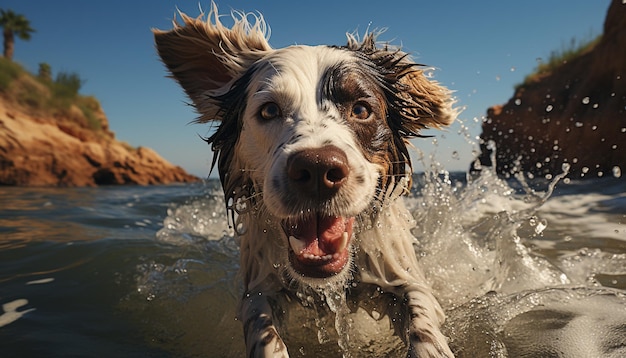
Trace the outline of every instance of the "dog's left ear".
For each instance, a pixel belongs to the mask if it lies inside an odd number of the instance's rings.
[[[183,23],[174,22],[174,29],[167,31],[153,29],[157,51],[173,78],[178,81],[194,104],[200,115],[199,122],[216,119],[218,109],[211,99],[227,91],[234,82],[259,58],[271,50],[266,37],[266,26],[262,17],[252,14],[234,13],[234,25],[229,29],[220,22],[215,3],[205,20],[201,14],[198,18],[191,18],[183,13],[179,13]],[[247,21],[250,16],[254,17],[254,23]]]
[[[402,116],[404,120],[404,126],[416,133],[425,128],[440,128],[451,124],[455,119],[458,111],[453,108],[454,101],[451,96],[451,91],[437,82],[427,77],[422,69],[415,68],[417,65],[411,63],[397,75],[398,81],[396,84],[397,95],[400,100]]]

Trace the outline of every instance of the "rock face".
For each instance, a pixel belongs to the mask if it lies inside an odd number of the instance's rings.
[[[489,143],[495,144],[496,169],[498,173],[509,174],[515,170],[540,175],[561,173],[564,162],[570,165],[570,178],[593,177],[608,175],[618,175],[626,169],[626,4],[621,0],[612,0],[605,21],[603,34],[598,44],[589,51],[565,63],[548,74],[541,75],[529,83],[519,87],[508,103],[488,109],[487,118],[482,126],[480,164],[492,166],[492,148]]]
[[[194,182],[200,179],[186,173],[182,168],[172,165],[150,149],[140,147],[136,149],[116,140],[108,128],[108,123],[101,109],[96,115],[101,124],[101,130],[95,132],[59,118],[41,118],[28,113],[28,110],[4,100],[0,96],[0,185],[35,186],[89,186],[119,184],[165,184],[177,182]]]

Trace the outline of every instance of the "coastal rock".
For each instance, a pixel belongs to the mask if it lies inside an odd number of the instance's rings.
[[[606,175],[619,176],[626,166],[626,5],[622,0],[613,0],[608,10],[602,37],[595,47],[548,73],[539,75],[529,82],[517,88],[513,96],[506,104],[488,108],[487,117],[482,126],[480,165],[493,167],[492,156],[495,156],[497,173],[508,175],[516,171],[541,175],[561,173],[564,163],[569,164],[571,177],[594,177]]]
[[[33,186],[62,186],[66,187],[123,184],[135,184],[144,185],[200,181],[197,177],[188,174],[183,169],[168,162],[151,149],[140,147],[135,149],[122,142],[115,140],[114,135],[109,129],[106,117],[101,110],[96,113],[96,117],[100,124],[99,131],[94,131],[77,124],[76,118],[72,121],[61,118],[43,118],[32,114],[26,109],[0,98],[0,185]],[[72,116],[72,109],[68,113]]]

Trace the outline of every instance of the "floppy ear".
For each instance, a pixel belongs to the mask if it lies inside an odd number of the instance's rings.
[[[427,77],[422,69],[416,69],[416,64],[408,63],[408,67],[399,74],[399,80],[396,84],[398,97],[404,101],[402,110],[404,119],[404,125],[414,133],[419,133],[419,130],[430,127],[439,128],[449,125],[453,122],[457,115],[457,111],[451,107],[454,102],[451,96],[451,91],[441,85],[437,82]]]
[[[395,178],[412,172],[411,159],[408,148],[412,146],[408,139],[415,137],[420,137],[420,130],[431,127],[438,128],[451,124],[456,117],[458,111],[452,108],[454,101],[451,97],[450,91],[425,75],[424,66],[413,62],[407,54],[388,45],[377,46],[376,38],[379,33],[367,33],[361,42],[355,35],[348,34],[348,43],[346,47],[371,62],[380,86],[385,95],[387,103],[387,122],[392,132],[392,140],[388,149],[389,161],[388,173],[393,180],[388,180],[385,185],[389,185],[394,182]]]
[[[259,58],[271,50],[266,35],[266,25],[261,15],[233,13],[234,25],[229,29],[220,22],[215,3],[205,21],[202,14],[196,18],[191,18],[183,13],[179,13],[183,23],[179,24],[175,19],[173,29],[168,31],[153,29],[157,51],[159,55],[174,79],[178,81],[193,102],[200,115],[199,123],[214,119],[219,109],[211,99],[228,91],[229,87],[237,79]],[[256,20],[251,24],[247,18],[251,16]]]

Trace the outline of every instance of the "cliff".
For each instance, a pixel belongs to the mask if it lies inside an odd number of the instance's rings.
[[[496,171],[505,175],[518,171],[540,175],[560,173],[564,162],[570,164],[570,177],[595,177],[605,175],[617,175],[626,168],[626,4],[621,0],[613,0],[607,12],[602,36],[596,45],[548,72],[538,74],[517,88],[513,96],[506,104],[488,108],[487,117],[482,126],[480,164],[492,167],[490,140],[495,146]]]
[[[53,114],[39,109],[36,104],[39,99],[48,95],[44,88],[28,74],[20,74],[18,78],[0,92],[0,185],[33,186],[88,186],[122,184],[136,184],[143,185],[198,181],[199,179],[186,173],[183,169],[168,162],[151,149],[139,147],[135,149],[124,143],[116,140],[113,133],[109,129],[107,119],[98,102],[92,97],[82,97],[82,104],[91,108],[88,112],[82,111],[80,107],[73,103],[63,111],[57,111]],[[36,97],[27,97],[15,95],[21,91],[18,87],[26,87],[28,93],[38,93]]]

